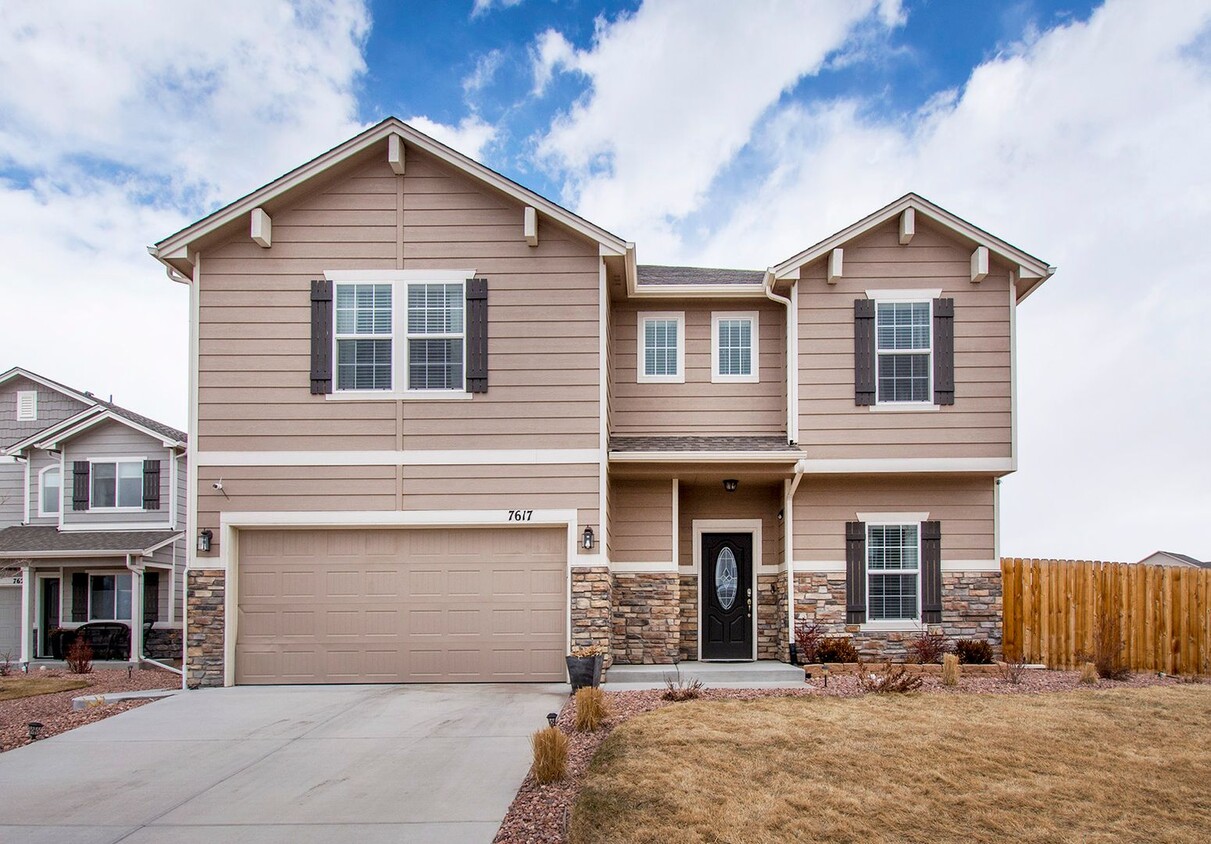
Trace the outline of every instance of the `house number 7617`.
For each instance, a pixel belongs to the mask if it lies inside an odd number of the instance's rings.
[[[532,520],[533,510],[508,510],[508,520],[510,521],[527,522]]]

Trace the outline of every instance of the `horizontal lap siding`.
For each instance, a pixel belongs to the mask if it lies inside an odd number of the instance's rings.
[[[611,562],[672,562],[672,479],[663,478],[651,480],[614,480],[611,484],[610,512],[612,553],[610,557]]]
[[[562,465],[514,466],[403,466],[403,510],[437,510],[470,509],[478,510],[577,509],[580,529],[589,526],[600,536],[598,504],[598,464],[566,464]]]
[[[65,524],[93,524],[101,526],[107,523],[144,523],[164,525],[171,521],[171,468],[172,452],[156,440],[119,422],[107,421],[65,442],[63,456],[65,471],[61,494],[65,505],[63,519]],[[72,506],[72,474],[74,461],[111,459],[117,461],[154,459],[160,461],[160,510],[124,510],[113,512],[75,511]],[[36,501],[32,512],[36,513]]]
[[[781,508],[781,484],[765,485],[744,482],[733,494],[724,491],[721,484],[691,485],[683,482],[680,486],[679,507],[679,566],[698,569],[700,564],[693,556],[693,524],[694,520],[757,519],[762,520],[762,568],[774,568],[781,564],[781,523],[776,516]]]
[[[612,433],[622,435],[699,434],[780,434],[785,432],[785,309],[764,299],[752,300],[722,300],[710,303],[687,301],[614,305],[611,316]],[[685,384],[645,383],[637,382],[637,313],[648,311],[685,311]],[[712,383],[712,313],[754,311],[759,313],[759,383]]]
[[[794,557],[796,561],[843,562],[845,558],[845,522],[857,520],[857,513],[896,512],[929,513],[928,519],[942,522],[942,560],[992,560],[994,556],[994,479],[989,477],[895,476],[835,477],[805,476],[796,493],[794,504]]]
[[[410,148],[405,176],[396,178],[384,161],[369,164],[273,214],[273,247],[262,250],[243,234],[203,254],[199,351],[199,447],[200,451],[581,448],[598,447],[598,309],[599,259],[597,246],[543,218],[538,247],[527,247],[522,236],[522,207]],[[472,269],[489,280],[489,391],[469,401],[331,401],[309,394],[310,342],[309,282],[331,269]]]
[[[26,468],[23,464],[0,462],[0,529],[21,523],[24,518],[24,508],[23,499],[25,488],[25,474]]]
[[[844,276],[834,285],[826,284],[824,260],[803,269],[799,289],[800,442],[813,458],[1010,457],[1011,407],[1010,334],[1008,272],[997,264],[979,285],[970,282],[970,249],[943,236],[939,231],[920,221],[911,244],[898,245],[898,223],[894,220],[844,248]],[[869,289],[942,289],[942,296],[955,299],[955,404],[933,412],[883,412],[855,406],[853,302]]]

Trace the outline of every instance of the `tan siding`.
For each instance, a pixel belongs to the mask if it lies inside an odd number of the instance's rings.
[[[781,562],[780,545],[781,523],[776,516],[781,507],[782,483],[773,484],[743,483],[735,493],[726,493],[720,484],[688,484],[682,481],[679,500],[679,566],[698,569],[700,564],[693,557],[693,520],[745,519],[762,519],[762,568],[776,568]]]
[[[617,480],[613,482],[613,497],[611,501],[612,547],[611,562],[672,562],[672,479],[662,478],[654,480]]]
[[[882,477],[831,477],[807,476],[801,483],[794,500],[794,556],[796,561],[839,562],[845,559],[844,538],[845,522],[856,520],[858,512],[928,512],[930,519],[942,522],[942,559],[947,560],[990,560],[994,558],[994,480],[989,477],[896,476]]]
[[[700,434],[777,434],[785,432],[785,308],[765,299],[740,300],[620,303],[612,307],[611,345],[614,403],[612,432],[619,435]],[[686,320],[685,384],[637,383],[637,314],[644,311],[684,311]],[[711,383],[711,312],[759,311],[760,365],[758,383]]]
[[[994,263],[991,274],[980,284],[970,283],[970,250],[919,220],[916,235],[908,246],[899,246],[897,224],[894,220],[845,247],[844,276],[833,286],[824,282],[825,261],[803,269],[799,295],[800,441],[814,458],[945,457],[1008,457],[1010,453],[1011,401],[1008,270]],[[881,412],[854,405],[853,301],[865,296],[865,289],[942,289],[942,296],[955,298],[955,362],[956,404],[931,412]]]

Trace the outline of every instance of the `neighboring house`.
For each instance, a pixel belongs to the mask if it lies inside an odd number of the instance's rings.
[[[150,251],[192,296],[187,684],[561,680],[570,645],[607,644],[616,663],[786,658],[795,621],[815,621],[834,634],[851,634],[866,655],[901,658],[908,638],[928,629],[1000,642],[997,479],[1016,469],[1015,307],[1054,271],[1046,264],[912,193],[767,271],[638,266],[635,246],[391,118],[157,244]]]
[[[16,367],[0,375],[0,654],[24,662],[52,656],[52,630],[72,630],[92,621],[114,621],[129,627],[130,659],[180,660],[182,655],[186,448],[186,433],[23,369]]]
[[[1202,561],[1184,554],[1157,550],[1138,562],[1142,565],[1162,565],[1203,568],[1211,568],[1211,561]]]

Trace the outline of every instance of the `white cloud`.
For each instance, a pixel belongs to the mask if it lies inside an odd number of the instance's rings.
[[[488,13],[495,7],[506,8],[514,7],[520,4],[523,0],[474,0],[471,17],[475,18]]]
[[[542,136],[537,150],[548,166],[566,174],[565,193],[583,214],[618,232],[642,231],[647,243],[662,237],[669,221],[696,210],[720,169],[748,142],[755,122],[799,79],[815,72],[860,24],[884,26],[898,14],[898,3],[885,3],[877,13],[874,2],[725,3],[706,4],[678,0],[643,6],[632,15],[609,22],[599,20],[591,49],[574,51],[558,33],[544,32],[535,46],[535,89],[542,92],[554,71],[576,71],[588,77],[590,90]]]
[[[474,159],[481,160],[484,149],[495,139],[497,129],[474,114],[462,119],[456,127],[440,123],[424,116],[417,116],[404,120],[412,127]]]
[[[505,55],[503,50],[493,49],[478,58],[474,70],[462,80],[462,86],[465,94],[477,93],[492,83],[498,70],[502,65]]]

